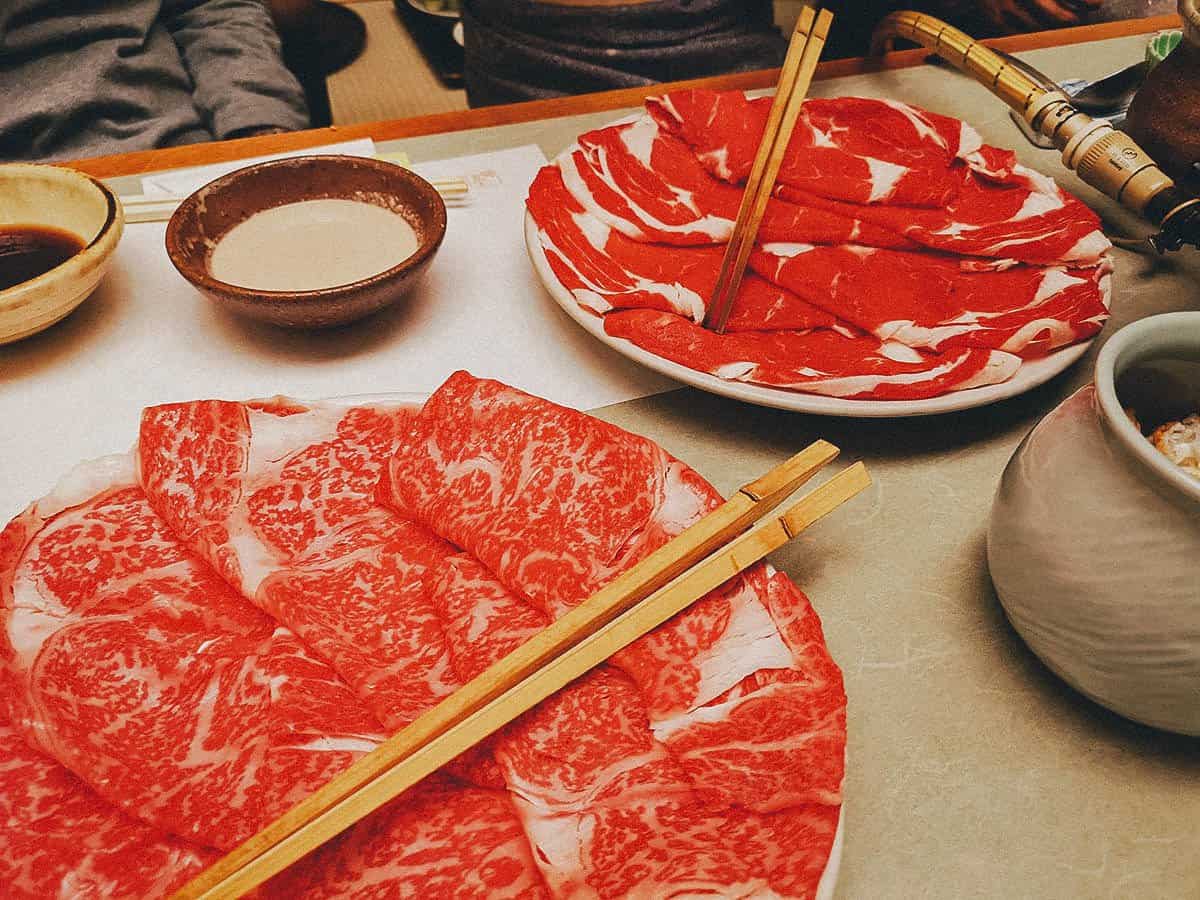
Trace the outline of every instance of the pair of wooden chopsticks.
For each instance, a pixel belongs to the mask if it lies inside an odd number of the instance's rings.
[[[818,14],[807,4],[802,10],[791,39],[765,129],[748,179],[731,239],[727,247],[705,319],[705,326],[722,334],[737,294],[788,144],[825,43],[833,16],[827,9]]]
[[[120,196],[121,204],[124,210],[126,223],[138,223],[164,221],[169,219],[184,198],[180,196],[168,195],[162,196],[140,194]],[[470,189],[469,183],[462,177],[430,181],[430,183],[446,201],[461,201],[469,195]]]
[[[839,453],[835,446],[819,440],[761,478],[745,486],[729,500],[482,673],[180,889],[173,900],[235,898],[252,889],[392,799],[617,652],[759,560],[868,486],[871,481],[862,462],[851,465],[757,530],[746,530],[769,514]]]

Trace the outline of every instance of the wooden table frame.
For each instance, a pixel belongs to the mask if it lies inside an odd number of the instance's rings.
[[[666,90],[663,84],[634,88],[394,120],[315,129],[296,132],[91,158],[63,163],[93,176],[107,178],[237,159],[368,137],[380,141],[482,128],[636,106],[647,96]],[[1142,34],[1179,26],[1178,16],[1170,15],[1009,36],[985,41],[988,46],[1015,52]],[[818,67],[817,80],[887,69],[923,65],[929,52],[920,48],[892,53],[878,59],[860,58],[827,61]],[[672,84],[669,88],[694,87],[749,90],[770,87],[777,81],[778,69],[705,78]]]

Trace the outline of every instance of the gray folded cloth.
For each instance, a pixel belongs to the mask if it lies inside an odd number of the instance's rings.
[[[465,77],[469,102],[476,106],[558,96],[779,66],[786,52],[786,41],[773,25],[771,0],[668,0],[619,6],[586,7],[557,5],[526,0],[465,0],[463,11],[465,47]]]
[[[260,129],[303,129],[309,122],[302,90],[282,61],[278,36],[263,0],[92,0],[86,3],[57,0],[0,0],[0,160],[48,160],[84,157],[233,137]]]

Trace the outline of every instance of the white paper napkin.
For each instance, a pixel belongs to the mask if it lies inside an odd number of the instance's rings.
[[[109,274],[96,293],[65,321],[33,338],[0,349],[0,487],[0,521],[6,521],[81,460],[127,449],[136,439],[140,410],[150,404],[201,398],[241,399],[279,394],[313,398],[384,392],[430,392],[457,368],[500,379],[553,400],[585,409],[659,392],[675,385],[602,345],[576,325],[544,291],[527,258],[523,237],[524,200],[528,186],[546,159],[536,146],[525,147],[415,166],[426,177],[465,176],[472,185],[469,203],[449,208],[448,234],[424,282],[394,308],[345,328],[322,333],[287,331],[236,318],[205,298],[175,271],[164,250],[165,222],[128,225]]]

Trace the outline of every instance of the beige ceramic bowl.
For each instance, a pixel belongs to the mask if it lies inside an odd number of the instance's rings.
[[[1171,731],[1200,736],[1200,481],[1175,465],[1152,446],[1125,413],[1132,408],[1147,429],[1200,409],[1200,312],[1179,312],[1148,317],[1123,328],[1108,340],[1096,361],[1095,382],[1068,398],[1033,429],[1009,462],[993,507],[988,538],[989,569],[999,597],[1014,627],[1048,666],[1085,695],[1128,718]]]
[[[240,315],[286,327],[323,328],[352,322],[397,301],[421,280],[446,232],[446,206],[434,187],[414,173],[389,162],[357,157],[330,155],[291,158],[260,163],[219,178],[188,197],[173,214],[166,232],[166,249],[173,264],[185,278],[213,300]],[[352,283],[308,291],[269,291],[230,284],[216,279],[208,269],[212,250],[227,232],[257,212],[296,202],[333,198],[372,203],[401,215],[415,231],[419,249],[383,272]],[[371,235],[347,235],[346,240],[369,240]]]
[[[123,230],[124,219],[121,207],[114,193],[99,181],[69,169],[42,165],[0,164],[0,226],[30,225],[56,227],[76,234],[85,244],[84,249],[64,262],[41,275],[0,292],[0,344],[12,342],[39,332],[67,316],[92,293],[105,273]]]

